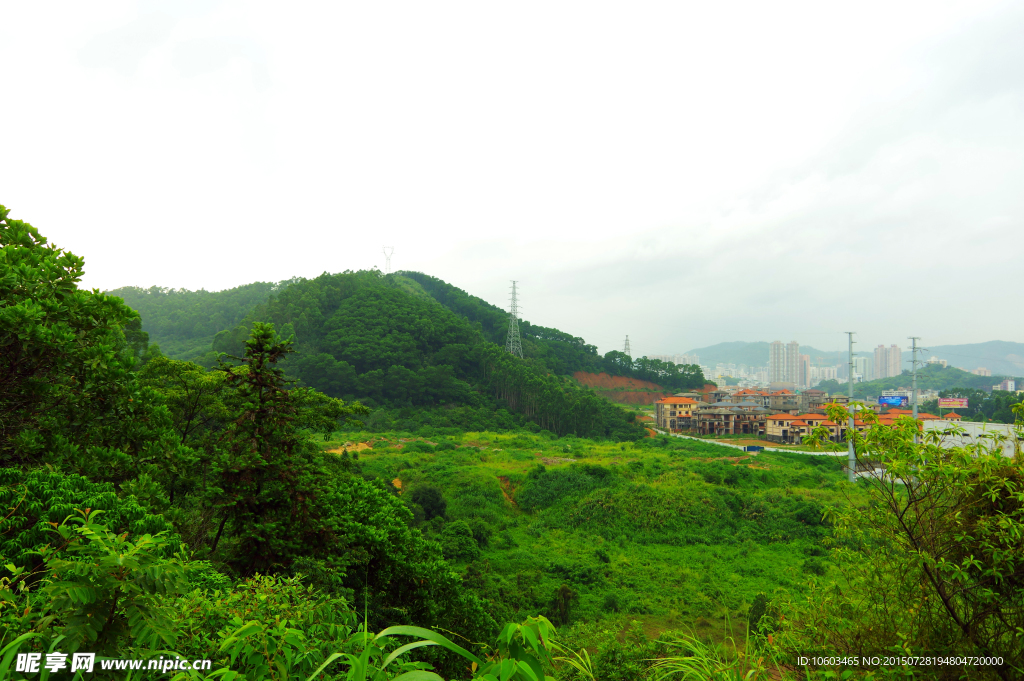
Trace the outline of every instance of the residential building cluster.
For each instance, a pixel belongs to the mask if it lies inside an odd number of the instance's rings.
[[[828,357],[837,363],[831,365],[824,357],[801,353],[799,341],[782,342],[777,340],[770,343],[767,366],[750,366],[742,364],[724,363],[701,365],[696,354],[670,355],[656,355],[652,358],[676,363],[697,364],[701,366],[704,376],[713,381],[735,383],[740,388],[788,389],[801,390],[813,387],[824,381],[848,379],[849,363],[843,360],[841,352]],[[855,355],[853,363],[853,376],[855,383],[902,375],[902,348],[893,344],[887,347],[881,344],[870,354]],[[934,357],[928,361],[945,365],[945,361]]]
[[[798,443],[818,426],[824,426],[828,431],[830,440],[841,441],[846,437],[847,423],[834,423],[827,418],[826,409],[830,404],[847,405],[847,395],[830,395],[822,390],[810,389],[796,391],[785,389],[770,391],[735,387],[717,387],[709,385],[702,391],[681,393],[654,402],[656,427],[671,432],[688,432],[700,435],[744,435],[781,443]],[[893,409],[883,412],[881,406],[873,405],[872,409],[878,413],[878,422],[889,425],[899,416],[911,414],[911,410]],[[922,421],[938,419],[936,415],[920,412],[917,417]],[[859,431],[866,427],[865,422],[857,418],[854,425]],[[961,416],[955,413],[943,415],[945,419],[959,420]]]
[[[1016,392],[1016,384],[1015,380],[1011,378],[1006,378],[999,384],[991,386],[993,391],[1001,391]]]

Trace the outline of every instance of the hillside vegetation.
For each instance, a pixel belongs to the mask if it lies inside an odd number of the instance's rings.
[[[569,378],[579,368],[609,369],[620,374],[658,380],[682,388],[701,386],[704,380],[697,367],[681,367],[641,358],[634,361],[615,351],[602,357],[579,337],[522,322],[525,363],[517,363],[501,351],[508,314],[437,279],[414,272],[384,276],[375,270],[337,274],[276,284],[256,284],[220,293],[119,289],[140,307],[143,327],[153,342],[181,349],[178,358],[192,347],[195,362],[212,367],[219,353],[238,356],[254,322],[271,321],[285,338],[294,337],[296,353],[282,364],[292,377],[330,396],[359,401],[375,410],[371,422],[385,429],[416,418],[419,427],[506,428],[527,422],[559,434],[633,439],[642,433],[628,416]],[[226,319],[233,323],[210,337],[209,330]]]
[[[978,376],[954,367],[943,367],[939,365],[927,365],[918,369],[917,376],[917,385],[919,389],[942,391],[963,388],[974,390],[990,390],[992,386],[999,383],[1006,377],[1000,376]],[[869,381],[854,384],[854,396],[859,399],[880,395],[882,391],[903,388],[910,389],[912,378],[910,371],[904,371],[901,375]],[[847,383],[831,380],[820,383],[817,388],[832,393],[846,394]]]
[[[292,283],[212,341],[229,352],[213,368],[170,358],[149,347],[138,314],[117,297],[79,288],[85,260],[50,245],[38,231],[0,210],[0,678],[26,681],[65,674],[74,654],[95,656],[95,669],[74,678],[139,678],[128,664],[152,662],[175,681],[249,679],[256,681],[662,681],[669,679],[815,680],[860,678],[1011,679],[1024,675],[1023,455],[1008,458],[985,442],[949,449],[907,417],[881,426],[869,409],[860,414],[869,425],[855,443],[860,462],[885,470],[850,484],[841,468],[845,452],[818,430],[803,443],[814,453],[767,452],[751,455],[693,438],[645,437],[632,412],[610,404],[535,358],[512,358],[468,319],[438,302],[412,279],[355,272]],[[375,409],[313,388],[323,366],[344,373],[344,382],[323,389],[344,395],[348,385],[369,393]],[[829,417],[838,422],[850,417],[843,406],[831,405]],[[804,665],[798,657],[815,651],[832,657]],[[472,430],[459,421],[497,424]]]
[[[270,296],[288,286],[290,281],[276,283],[258,282],[217,292],[151,287],[147,289],[129,286],[106,292],[122,299],[130,307],[139,312],[143,320],[143,330],[149,334],[151,342],[158,345],[162,353],[174,359],[192,360],[202,357],[210,352],[213,339],[216,333],[239,324],[253,308],[267,300]]]

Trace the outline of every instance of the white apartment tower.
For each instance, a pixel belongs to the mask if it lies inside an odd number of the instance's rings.
[[[800,383],[799,344],[796,340],[784,345],[781,341],[775,341],[770,344],[769,351],[769,382],[786,382],[796,384]]]
[[[894,344],[887,348],[883,345],[878,345],[874,352],[874,378],[884,378],[902,375],[902,355],[901,348]]]

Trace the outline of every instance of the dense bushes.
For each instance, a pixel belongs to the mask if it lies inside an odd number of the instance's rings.
[[[524,510],[534,510],[548,507],[565,499],[579,497],[595,489],[612,483],[612,472],[604,467],[586,464],[576,464],[566,468],[547,470],[542,464],[535,467],[528,473],[526,481],[517,495],[517,501]]]

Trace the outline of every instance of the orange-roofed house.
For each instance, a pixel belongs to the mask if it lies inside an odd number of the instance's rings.
[[[787,412],[793,414],[798,413],[801,409],[801,396],[789,390],[784,389],[779,391],[772,392],[768,397],[768,407],[775,412]]]
[[[671,431],[689,430],[692,426],[691,421],[695,410],[704,403],[691,398],[674,396],[664,398],[654,403],[655,409],[655,418],[657,427]]]
[[[962,420],[962,416],[958,414],[954,411],[944,415],[943,414],[942,418],[948,420],[958,421]]]
[[[818,426],[825,426],[829,432],[829,439],[835,442],[840,442],[845,439],[848,423],[836,424],[820,414],[775,414],[767,418],[766,439],[771,441],[783,443],[798,444]],[[858,431],[862,431],[867,427],[863,421],[857,420],[854,425]]]
[[[743,389],[733,394],[728,400],[735,403],[741,403],[750,402],[759,404],[760,406],[769,407],[769,392],[751,389]]]

